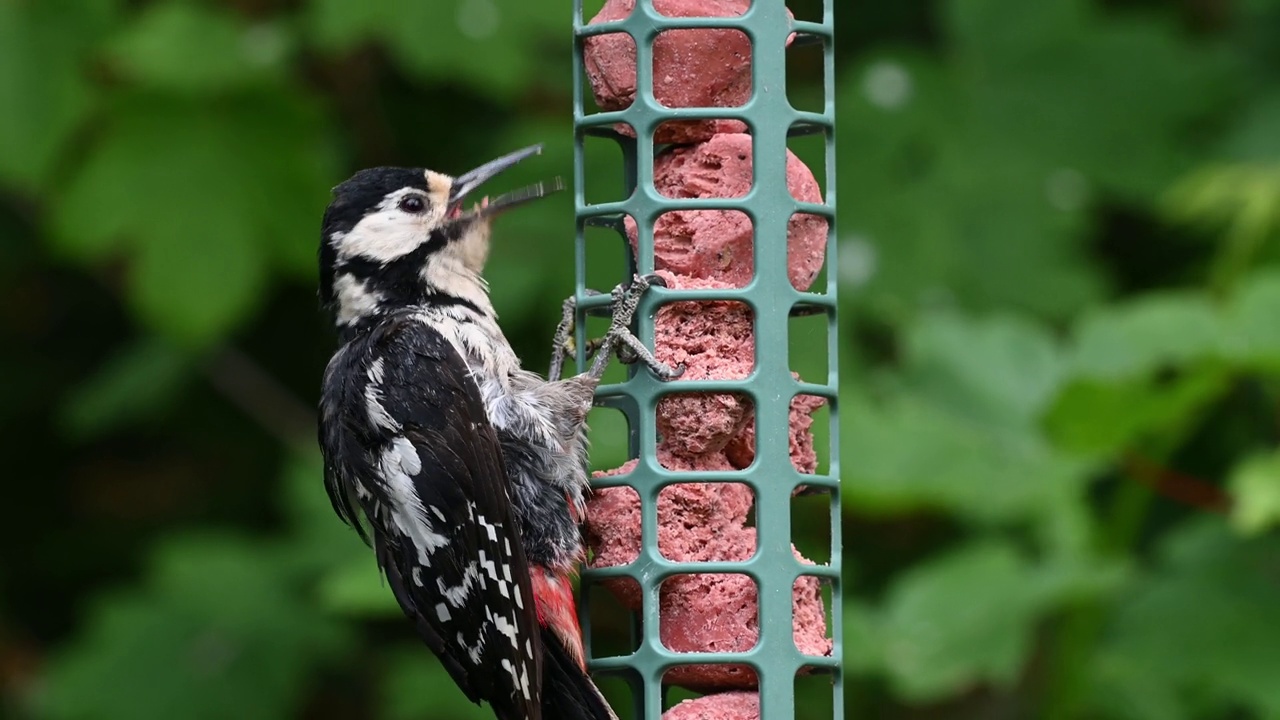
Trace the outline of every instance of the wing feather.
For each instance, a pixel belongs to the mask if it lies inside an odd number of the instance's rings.
[[[542,651],[528,568],[508,494],[508,484],[497,436],[488,419],[478,389],[463,361],[444,337],[411,315],[402,315],[346,347],[346,367],[327,371],[324,401],[326,428],[322,435],[330,494],[339,510],[354,497],[371,527],[376,557],[399,604],[458,685],[472,701],[486,700],[501,720],[539,720]],[[352,447],[371,448],[353,458]]]

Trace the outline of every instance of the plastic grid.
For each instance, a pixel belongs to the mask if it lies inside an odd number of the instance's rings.
[[[640,496],[642,509],[641,554],[630,565],[584,571],[581,616],[591,671],[624,678],[631,687],[636,720],[658,720],[662,713],[662,676],[669,668],[691,664],[728,663],[751,666],[758,676],[762,718],[769,720],[795,718],[795,678],[802,668],[830,675],[835,718],[843,718],[841,544],[840,526],[836,272],[833,17],[833,0],[823,0],[823,22],[792,21],[780,0],[756,0],[744,15],[730,18],[677,18],[660,15],[649,0],[638,0],[634,11],[624,20],[587,26],[581,0],[574,0],[574,82],[577,342],[579,371],[585,366],[585,315],[607,313],[608,297],[586,295],[586,227],[594,225],[621,229],[621,216],[630,215],[638,225],[638,252],[619,281],[654,269],[653,223],[662,213],[679,209],[734,209],[746,214],[754,226],[754,279],[742,289],[674,290],[655,287],[645,295],[637,315],[637,335],[652,348],[654,316],[660,305],[681,300],[737,300],[751,308],[756,339],[755,369],[744,380],[663,381],[632,367],[625,382],[600,387],[597,403],[624,412],[630,428],[631,456],[639,459],[632,473],[595,480],[594,487],[632,486]],[[757,553],[747,562],[677,563],[663,557],[657,549],[657,496],[662,487],[683,482],[736,482],[748,485],[756,496]],[[747,34],[753,46],[753,96],[744,106],[730,108],[666,108],[653,98],[652,45],[660,31],[692,28],[733,28]],[[737,472],[673,472],[661,467],[656,456],[655,409],[661,396],[691,392],[741,393],[751,397],[756,413],[757,451],[752,466]],[[702,118],[737,119],[746,123],[753,138],[753,186],[746,196],[732,199],[671,199],[659,194],[653,186],[654,132],[663,121]],[[752,650],[735,653],[675,653],[665,647],[659,639],[659,587],[666,578],[691,572],[746,574],[758,585],[760,639]],[[626,110],[586,114],[584,103],[583,39],[592,35],[626,32],[637,42],[637,95]],[[639,636],[638,650],[626,656],[592,657],[588,586],[616,577],[634,578],[642,590],[643,610],[633,627]],[[799,394],[826,397],[830,410],[830,453],[827,475],[800,474],[791,464],[788,450],[789,401]],[[795,291],[787,276],[787,223],[794,213],[810,213],[827,218],[826,287],[817,293]],[[791,552],[791,497],[799,484],[822,491],[830,498],[831,553],[827,565],[802,565]],[[792,638],[792,588],[799,576],[819,576],[830,589],[829,631],[834,641],[831,656],[801,655]],[[795,31],[795,41],[823,44],[824,110],[820,113],[795,110],[786,96],[786,39]],[[827,318],[827,382],[800,382],[790,375],[788,352],[789,317],[821,311]],[[786,187],[786,152],[788,136],[821,133],[825,139],[825,203],[796,202]],[[622,150],[627,198],[617,202],[586,204],[584,143],[587,136],[614,138]],[[614,123],[630,124],[638,138],[623,137],[612,130]]]

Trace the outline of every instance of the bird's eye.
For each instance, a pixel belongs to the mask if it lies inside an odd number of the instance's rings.
[[[415,214],[423,212],[425,208],[425,204],[423,198],[417,195],[408,195],[400,199],[398,205],[399,209],[405,212]]]

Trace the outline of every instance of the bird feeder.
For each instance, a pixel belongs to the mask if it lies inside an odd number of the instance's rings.
[[[621,677],[632,690],[632,708],[617,707],[620,717],[662,719],[666,688],[689,687],[705,694],[668,710],[665,718],[795,718],[797,676],[829,678],[835,719],[843,717],[841,662],[841,559],[838,443],[832,442],[825,473],[817,473],[810,425],[818,405],[829,407],[829,438],[838,438],[836,273],[819,271],[835,265],[833,0],[825,0],[822,22],[797,21],[779,0],[611,0],[592,18],[583,18],[582,0],[574,1],[577,366],[585,367],[587,316],[607,312],[609,296],[588,293],[586,270],[590,226],[613,227],[629,261],[615,280],[657,272],[668,282],[643,296],[635,332],[664,362],[686,365],[684,376],[668,382],[635,365],[624,382],[601,385],[596,402],[626,416],[632,463],[597,476],[587,520],[592,556],[584,573],[581,611],[590,670],[599,677]],[[600,587],[609,588],[633,614],[634,653],[599,657],[591,646],[590,606]],[[792,548],[792,500],[801,491],[828,499],[832,547],[826,564],[810,563]],[[786,92],[786,54],[789,43],[822,44],[825,100],[821,113],[796,110]],[[623,156],[625,200],[588,203],[585,146],[588,137],[614,140]],[[826,377],[799,377],[789,364],[791,319],[816,314],[826,317],[826,344],[805,350],[826,356]],[[809,169],[787,150],[789,138],[808,134],[825,137],[825,198]],[[589,91],[602,111],[588,113],[584,100]]]

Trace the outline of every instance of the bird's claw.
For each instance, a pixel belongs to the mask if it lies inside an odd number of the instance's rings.
[[[674,368],[658,360],[654,355],[629,329],[643,294],[652,286],[666,287],[667,283],[661,276],[653,274],[634,277],[631,283],[618,285],[612,290],[611,322],[589,372],[593,377],[600,378],[611,354],[616,354],[620,361],[626,364],[642,363],[656,375],[665,380],[675,379],[683,373],[685,367]]]
[[[587,356],[594,359],[588,375],[597,380],[602,376],[610,356],[614,355],[624,364],[642,363],[661,379],[670,380],[681,376],[687,367],[682,363],[674,368],[658,360],[631,331],[630,327],[642,296],[652,286],[667,287],[666,279],[656,274],[635,276],[630,283],[620,284],[611,291],[611,316],[610,327],[601,338],[587,340],[585,349]],[[560,377],[565,360],[576,353],[577,345],[573,337],[576,320],[576,298],[570,297],[563,302],[562,316],[553,341],[553,354],[548,379],[555,380]],[[588,289],[586,295],[599,295],[603,293]]]
[[[577,345],[574,333],[576,326],[576,313],[577,305],[575,296],[570,296],[563,301],[562,308],[562,317],[557,327],[553,340],[553,353],[548,374],[549,379],[554,380],[560,377],[566,360],[575,356],[577,351]],[[603,342],[602,339],[588,339],[586,346],[586,357],[592,357]],[[588,288],[583,291],[585,296],[597,296],[604,293]]]

